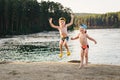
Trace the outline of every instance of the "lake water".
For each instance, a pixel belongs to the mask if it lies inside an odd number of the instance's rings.
[[[27,35],[23,35],[15,36],[12,38],[1,38],[0,41],[0,61],[31,61],[29,62],[36,61],[57,61],[64,62],[72,60],[80,60],[80,45],[78,40],[73,40],[75,41],[69,40],[68,44],[71,52],[71,56],[66,56],[66,51],[64,47],[64,54],[63,58],[59,58],[58,56],[59,52],[59,33],[54,31],[51,32],[44,32],[35,34]],[[96,45],[91,41],[88,40],[90,48],[89,49],[89,62],[93,64],[107,64],[120,65],[120,29],[88,29],[87,32],[89,35],[95,39],[96,39],[97,43]],[[74,30],[76,31],[69,32],[69,37],[72,37],[77,35],[79,31],[78,30]]]

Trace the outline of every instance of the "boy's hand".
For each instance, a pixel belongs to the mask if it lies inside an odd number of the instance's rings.
[[[74,18],[74,16],[75,15],[71,14],[71,18]]]
[[[71,40],[74,40],[74,38],[71,38]]]
[[[50,18],[49,21],[49,23],[52,23],[52,18]]]
[[[96,40],[94,43],[97,44]]]

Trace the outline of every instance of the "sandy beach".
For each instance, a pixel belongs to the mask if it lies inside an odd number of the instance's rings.
[[[0,62],[0,80],[120,80],[120,66],[118,65],[110,65],[94,64],[89,64],[88,66],[81,69],[79,69],[79,63],[60,62]]]

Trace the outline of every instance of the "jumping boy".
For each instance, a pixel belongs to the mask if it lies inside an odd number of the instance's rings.
[[[66,24],[66,19],[63,17],[59,18],[59,26],[54,25],[52,22],[52,18],[49,19],[49,24],[50,22],[51,27],[58,29],[60,34],[60,43],[59,41],[60,52],[59,57],[61,58],[63,55],[62,46],[64,45],[67,50],[67,56],[69,56],[71,54],[69,49],[68,46],[67,42],[69,39],[68,35],[67,28],[73,24],[73,21],[74,17],[71,13],[71,19],[70,23]]]
[[[87,39],[88,39],[92,41],[96,44],[97,43],[96,40],[89,36],[86,32],[86,30],[87,26],[85,24],[81,24],[80,27],[79,31],[80,31],[78,35],[75,37],[70,39],[72,40],[79,39],[79,41],[81,45],[81,63],[79,68],[82,68],[83,66],[84,58],[85,56],[86,66],[88,63],[88,49],[89,47]]]

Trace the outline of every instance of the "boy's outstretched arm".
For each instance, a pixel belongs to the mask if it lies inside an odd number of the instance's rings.
[[[49,21],[51,27],[58,29],[59,27],[54,25],[52,22],[52,18],[50,18]]]
[[[87,34],[87,38],[92,41],[96,44],[97,44],[96,40],[91,37],[88,35]]]
[[[70,23],[66,24],[67,26],[68,27],[72,25],[73,23],[74,16],[75,15],[71,14],[71,19]]]
[[[73,38],[72,36],[71,40],[73,40],[80,38],[79,37],[79,33],[77,36]]]

